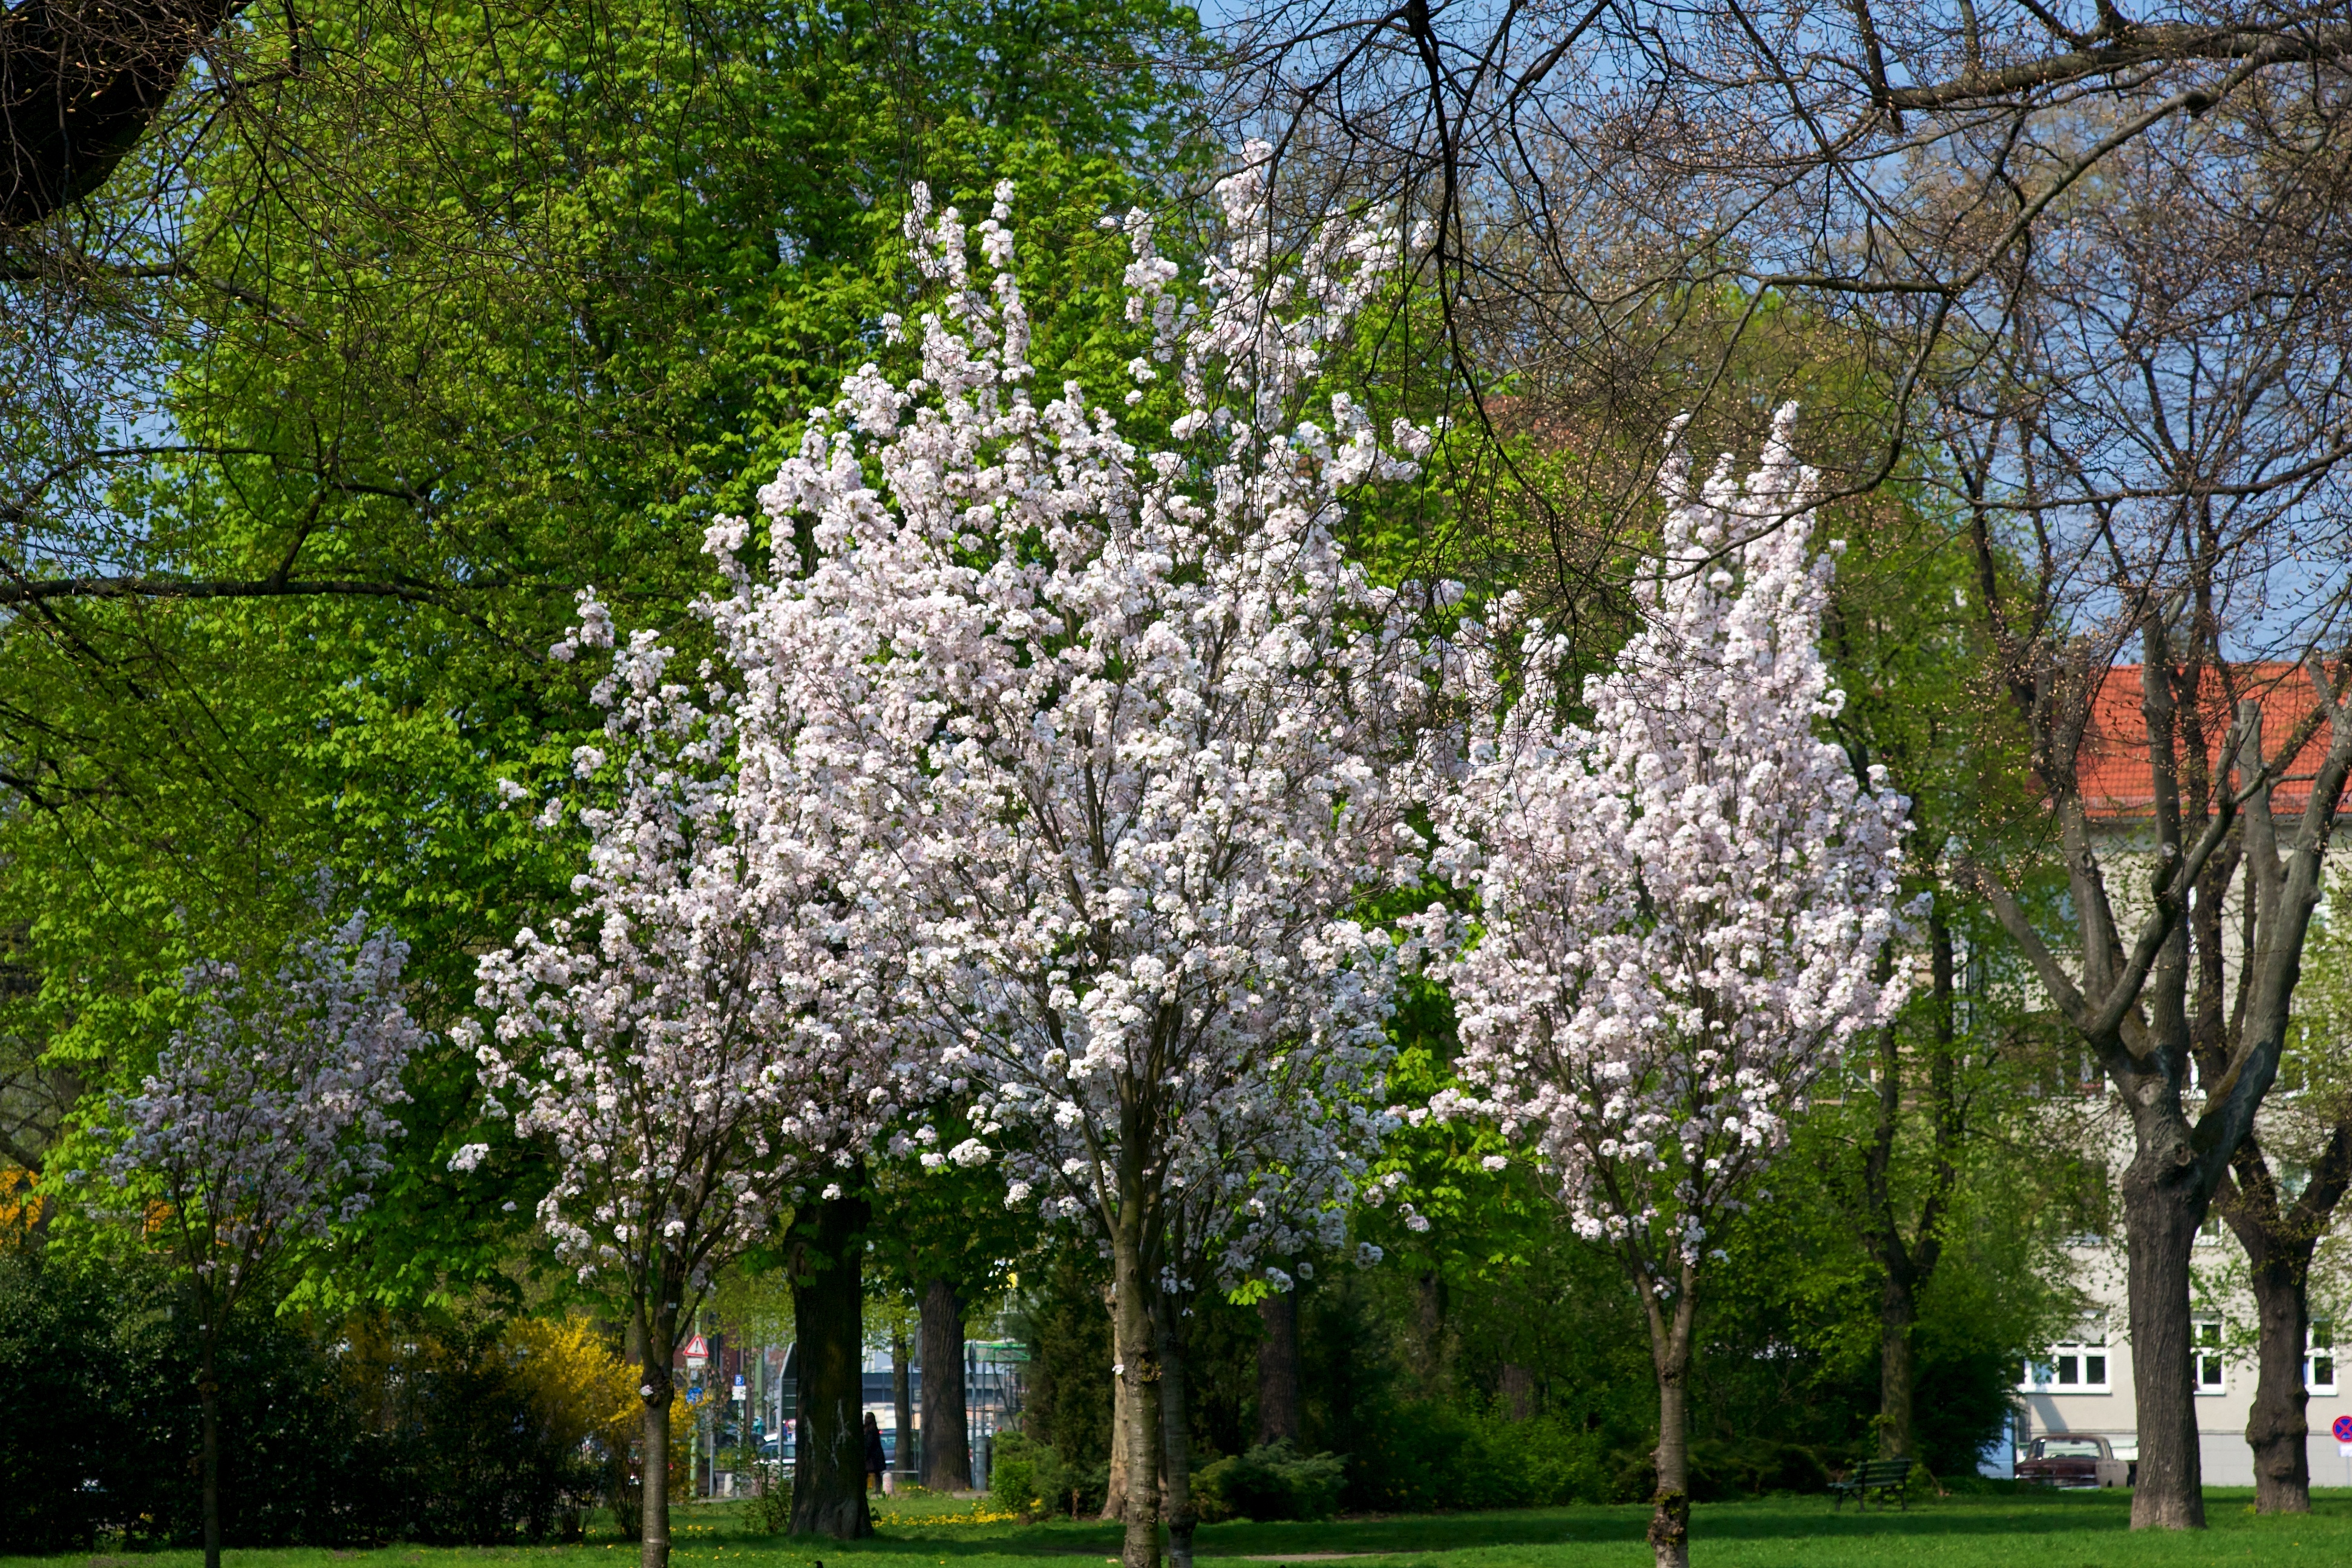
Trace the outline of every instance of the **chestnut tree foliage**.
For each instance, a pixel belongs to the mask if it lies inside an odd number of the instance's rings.
[[[1475,940],[1445,967],[1459,1015],[1466,1090],[1439,1099],[1490,1115],[1550,1173],[1576,1233],[1616,1252],[1643,1291],[1659,1384],[1658,1498],[1651,1535],[1661,1568],[1687,1562],[1686,1395],[1696,1306],[1712,1238],[1725,1219],[1755,1199],[1816,1076],[1899,1005],[1906,987],[1886,961],[1899,929],[1899,847],[1907,805],[1875,771],[1866,785],[1815,726],[1841,707],[1816,646],[1834,552],[1811,552],[1807,471],[1790,449],[1794,406],[1782,409],[1760,469],[1742,487],[1725,463],[1696,491],[1678,442],[1661,477],[1667,510],[1661,552],[1641,586],[1644,623],[1611,670],[1586,682],[1591,726],[1563,720],[1553,697],[1569,643],[1536,621],[1526,626],[1516,702],[1492,662],[1474,663],[1470,690],[1498,716],[1477,729],[1440,812],[1439,867],[1477,897]]]

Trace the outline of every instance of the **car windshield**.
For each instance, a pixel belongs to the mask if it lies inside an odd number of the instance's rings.
[[[2086,1439],[2046,1439],[2039,1446],[2042,1458],[2087,1458],[2095,1459],[2103,1457],[2097,1441]]]

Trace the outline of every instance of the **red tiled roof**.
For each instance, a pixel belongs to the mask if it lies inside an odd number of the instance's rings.
[[[2077,759],[2078,778],[2084,804],[2092,818],[2113,821],[2152,815],[2153,789],[2142,710],[2142,668],[2135,664],[2110,667],[2094,697],[2091,716]],[[2232,666],[2226,673],[2238,699],[2261,702],[2263,755],[2273,760],[2316,703],[2309,678],[2297,667],[2280,661]],[[2272,796],[2273,812],[2284,817],[2301,814],[2329,743],[2328,727],[2322,721],[2286,768]],[[2202,716],[2205,742],[2215,762],[2231,722],[2233,704],[2220,670],[2207,669],[2201,681],[2197,706]],[[2352,801],[2352,788],[2347,788],[2339,813]]]

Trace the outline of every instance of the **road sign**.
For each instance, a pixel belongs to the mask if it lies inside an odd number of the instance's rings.
[[[708,1342],[703,1336],[697,1334],[689,1339],[685,1347],[686,1364],[690,1371],[700,1371],[708,1363],[709,1354]]]
[[[2336,1415],[2332,1424],[2333,1436],[2341,1443],[2352,1443],[2352,1414]]]
[[[745,1376],[740,1373],[734,1376],[732,1386],[732,1398],[734,1402],[741,1403],[747,1400],[748,1393]]]

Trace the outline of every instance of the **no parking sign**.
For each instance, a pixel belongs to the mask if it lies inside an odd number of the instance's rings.
[[[2332,1424],[2332,1433],[2338,1442],[2341,1454],[2347,1458],[2352,1458],[2352,1414],[2336,1415]]]

